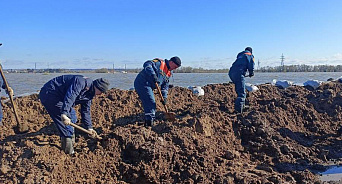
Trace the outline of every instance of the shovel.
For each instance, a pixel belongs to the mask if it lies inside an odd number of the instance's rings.
[[[175,121],[175,113],[171,112],[168,112],[168,110],[166,104],[164,103],[164,99],[163,97],[160,89],[158,83],[155,83],[156,87],[161,98],[161,100],[163,103],[165,111],[165,114],[164,115],[167,120],[171,121]]]
[[[70,125],[86,133],[90,135],[92,135],[92,133],[88,130],[87,130],[82,127],[72,123],[67,124]],[[100,136],[96,134],[95,138],[100,140],[103,138],[101,137]]]
[[[9,94],[8,93],[11,102],[12,104],[13,109],[17,123],[17,127],[14,129],[16,129],[18,133],[23,133],[28,132],[28,128],[29,129],[27,125],[26,124],[22,124],[20,123],[16,108],[16,105],[15,104],[12,96],[9,92],[9,86],[5,77],[2,69],[2,65],[0,63],[0,70],[1,76],[3,80],[6,87],[6,89]]]

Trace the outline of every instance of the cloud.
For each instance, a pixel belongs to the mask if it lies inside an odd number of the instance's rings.
[[[120,60],[120,61],[101,58],[83,57],[82,58],[78,58],[67,60],[66,59],[57,61],[29,61],[17,59],[7,59],[2,63],[6,69],[21,69],[34,68],[36,63],[37,69],[48,68],[55,69],[59,68],[70,69],[76,69],[74,68],[83,69],[111,68],[112,68],[114,63],[115,68],[119,68],[122,69],[126,67],[130,69],[133,68],[142,68],[142,64],[146,61],[137,59],[129,60]],[[201,67],[207,69],[223,69],[230,68],[236,57],[216,57],[203,57],[196,59],[188,59],[184,58],[182,66],[189,66],[195,68]],[[300,58],[296,58],[289,56],[285,56],[285,65],[299,65],[303,64],[310,65],[342,65],[342,53],[337,53],[330,56],[316,58],[312,57]],[[258,60],[260,60],[260,67],[269,66],[278,66],[281,64],[280,57],[271,56],[267,56],[266,58],[261,57],[255,59],[256,68],[258,64]]]

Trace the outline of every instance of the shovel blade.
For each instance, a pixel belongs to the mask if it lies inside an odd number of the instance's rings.
[[[169,112],[167,113],[164,114],[164,115],[167,120],[171,121],[175,121],[176,120],[175,115],[175,113]]]
[[[29,131],[29,128],[27,124],[24,124],[20,123],[19,125],[18,123],[16,127],[14,127],[15,131],[17,134],[21,134],[25,133]]]

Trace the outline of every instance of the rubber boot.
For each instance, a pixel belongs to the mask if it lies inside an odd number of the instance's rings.
[[[73,144],[73,138],[67,137],[61,137],[61,141],[62,149],[66,154],[72,154],[74,153]]]
[[[73,134],[72,137],[72,142],[74,146],[75,144],[75,134]]]
[[[153,123],[153,120],[145,120],[145,122],[144,126],[147,127],[152,127]]]
[[[248,105],[244,105],[243,109],[245,110],[249,110],[250,108],[250,106]]]

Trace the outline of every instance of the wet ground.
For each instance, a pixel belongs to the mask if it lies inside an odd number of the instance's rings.
[[[233,102],[236,96],[233,84],[217,84],[204,86],[205,96],[195,97],[190,90],[178,87],[172,88],[169,93],[169,109],[177,114],[177,120],[173,122],[163,121],[162,106],[157,97],[157,124],[151,129],[139,125],[143,120],[142,108],[136,93],[132,91],[113,89],[93,101],[92,114],[94,127],[104,140],[94,140],[80,132],[76,132],[75,156],[65,155],[60,149],[59,137],[51,119],[39,101],[37,95],[17,98],[16,101],[21,121],[28,124],[30,130],[26,134],[15,134],[16,122],[8,102],[4,106],[4,117],[0,145],[1,164],[0,169],[0,183],[261,183],[321,183],[319,173],[327,169],[326,164],[333,162],[338,165],[342,160],[342,137],[336,133],[342,124],[342,83],[330,82],[313,91],[300,86],[294,86],[283,90],[269,84],[258,85],[259,91],[248,93],[248,102],[251,108],[239,115],[233,114]]]

